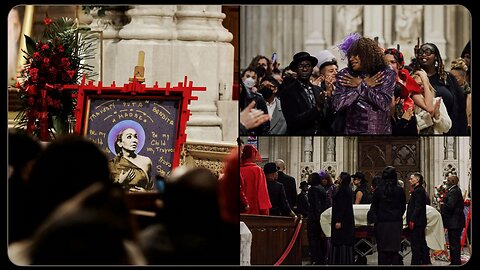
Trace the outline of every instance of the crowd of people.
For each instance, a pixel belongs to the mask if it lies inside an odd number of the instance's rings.
[[[254,57],[248,67],[242,70],[239,104],[241,110],[240,121],[240,135],[349,135],[370,134],[393,135],[419,135],[441,134],[453,136],[470,135],[471,118],[470,41],[465,47],[460,57],[452,61],[450,71],[445,70],[445,64],[437,46],[432,43],[425,43],[408,49],[415,51],[415,58],[407,65],[400,48],[381,48],[376,40],[352,32],[337,47],[342,56],[347,62],[347,66],[340,70],[337,60],[331,51],[325,50],[314,56],[307,52],[297,52],[288,66],[281,68],[280,64],[262,55]]]
[[[208,169],[200,167],[189,168],[177,167],[171,175],[165,177],[165,185],[153,204],[142,210],[157,209],[147,224],[139,222],[139,217],[132,208],[132,202],[128,197],[128,191],[115,177],[106,154],[97,144],[80,135],[72,134],[60,136],[48,143],[42,143],[23,130],[11,128],[8,134],[8,257],[14,265],[238,265],[238,226],[239,222],[238,189],[239,182],[238,167],[238,149],[234,148],[224,163],[223,174],[219,177]]]
[[[373,253],[354,251],[354,246],[358,241],[355,234],[354,204],[370,204],[367,219],[369,224],[373,224],[379,265],[404,265],[403,258],[399,252],[403,251],[402,240],[406,234],[411,244],[411,265],[431,265],[430,249],[427,245],[425,231],[427,224],[426,208],[430,203],[429,196],[425,189],[425,181],[421,173],[415,172],[410,175],[408,188],[410,193],[408,201],[404,188],[404,182],[400,180],[395,167],[391,166],[385,167],[381,174],[372,178],[372,184],[369,186],[365,174],[359,171],[353,174],[341,172],[334,181],[330,172],[322,170],[309,174],[307,181],[301,181],[297,191],[295,178],[286,174],[285,161],[280,159],[265,164],[263,168],[258,165],[262,160],[258,150],[251,144],[241,146],[240,181],[241,213],[246,214],[281,216],[306,219],[308,243],[311,265],[340,265],[367,264],[366,256]],[[464,203],[461,191],[458,185],[459,179],[455,174],[447,177],[448,192],[440,207],[444,227],[447,231],[451,261],[451,265],[459,265],[461,250],[460,242],[461,234],[465,226]],[[322,213],[331,207],[331,237],[326,237],[322,230],[320,220]],[[406,212],[406,231],[405,233],[403,216]]]

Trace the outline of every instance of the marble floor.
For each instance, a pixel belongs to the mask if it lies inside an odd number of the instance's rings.
[[[371,255],[367,255],[367,265],[365,266],[372,265],[378,265],[378,255],[376,252]],[[432,266],[443,266],[448,265],[451,263],[448,261],[438,260],[432,259]],[[411,253],[409,249],[409,247],[405,252],[405,253],[409,253],[403,258],[404,265],[411,265]],[[311,264],[309,260],[305,259],[302,263],[302,265],[309,265]],[[468,255],[468,251],[466,248],[463,253],[464,254]]]

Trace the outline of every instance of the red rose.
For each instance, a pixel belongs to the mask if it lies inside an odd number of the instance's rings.
[[[57,50],[62,53],[65,51],[65,47],[64,49],[63,44],[62,46],[61,44],[57,46]]]
[[[50,48],[48,44],[45,44],[41,46],[41,49],[44,51],[49,49]]]
[[[32,56],[34,60],[38,60],[37,61],[41,59],[41,54],[38,52],[34,52]]]
[[[51,19],[47,17],[44,19],[44,24],[48,26],[49,25],[53,22],[52,19]]]

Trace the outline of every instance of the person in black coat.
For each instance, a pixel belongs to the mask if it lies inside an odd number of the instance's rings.
[[[267,187],[270,200],[272,206],[269,211],[269,215],[274,216],[290,216],[296,218],[296,216],[289,204],[285,194],[285,190],[283,184],[279,183],[277,180],[278,175],[277,172],[278,171],[275,163],[271,162],[264,165],[264,172],[266,177],[267,183]]]
[[[289,65],[290,69],[296,72],[296,78],[290,77],[286,77],[279,88],[279,96],[283,112],[287,125],[287,135],[304,135],[329,134],[331,128],[325,119],[326,111],[331,111],[328,106],[330,103],[330,97],[326,98],[326,93],[321,87],[314,85],[310,82],[310,77],[313,71],[313,67],[318,63],[317,59],[306,52],[300,52],[294,55],[293,60]]]
[[[310,207],[307,194],[308,194],[308,184],[306,181],[302,181],[299,187],[301,191],[300,192],[297,196],[297,204],[296,211],[297,215],[301,215],[304,219],[308,216],[308,212]]]
[[[325,264],[325,259],[324,252],[321,248],[321,236],[322,232],[320,224],[320,217],[321,213],[326,210],[327,201],[327,197],[325,189],[321,185],[321,178],[318,173],[314,172],[309,177],[309,184],[311,185],[308,191],[308,200],[310,205],[307,222],[307,234],[312,264]]]
[[[378,265],[397,265],[401,264],[401,256],[399,252],[401,249],[401,238],[403,227],[403,215],[406,209],[406,199],[404,191],[398,184],[396,169],[392,166],[387,166],[382,173],[382,185],[377,186],[373,195],[373,200],[370,209],[376,217],[376,221],[374,227],[375,234],[377,242],[378,260]]]
[[[297,204],[296,200],[297,196],[296,182],[295,178],[286,174],[285,173],[285,162],[281,159],[277,159],[275,162],[276,165],[278,170],[278,177],[277,181],[283,184],[285,189],[286,196],[290,206],[293,210],[295,208]]]
[[[411,265],[421,265],[432,264],[427,258],[430,256],[424,253],[429,252],[426,241],[425,231],[427,223],[426,210],[427,200],[425,191],[423,187],[423,176],[417,172],[411,175],[410,180],[410,185],[414,188],[409,201],[407,209],[406,220],[410,230],[410,239],[412,254]]]
[[[444,199],[441,205],[441,212],[444,226],[448,231],[448,237],[451,261],[451,265],[460,265],[461,263],[460,257],[461,253],[461,245],[460,240],[462,231],[465,226],[464,203],[463,197],[460,189],[458,186],[459,178],[455,175],[450,175],[447,179],[448,190]]]
[[[352,265],[354,261],[353,253],[354,237],[354,221],[353,206],[351,202],[352,195],[352,191],[350,187],[351,177],[348,173],[342,172],[340,175],[340,184],[338,189],[333,197],[331,221],[331,236],[332,250],[330,254],[329,263],[335,265]]]
[[[240,83],[239,105],[240,111],[244,110],[252,101],[255,101],[255,108],[261,110],[266,114],[268,114],[268,110],[267,107],[266,102],[262,95],[258,93],[250,91],[245,85],[244,83]],[[255,128],[248,130],[241,126],[241,131],[240,129],[242,135],[250,135],[254,136],[259,135],[268,135],[270,128],[270,121],[266,121]],[[249,70],[243,71],[245,72]]]

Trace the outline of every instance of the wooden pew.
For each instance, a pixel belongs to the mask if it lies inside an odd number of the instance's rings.
[[[244,222],[250,230],[252,234],[251,255],[251,265],[274,265],[283,254],[294,235],[296,224],[293,218],[289,217],[253,215],[240,214],[240,220]],[[306,220],[305,220],[292,248],[290,252],[281,265],[302,265],[302,240],[306,225]]]

